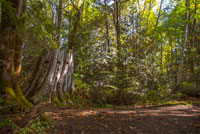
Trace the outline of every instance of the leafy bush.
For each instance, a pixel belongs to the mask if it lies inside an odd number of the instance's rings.
[[[10,117],[5,117],[7,118],[0,118],[0,133],[3,133],[1,134],[11,132],[17,128],[17,126]]]
[[[161,102],[162,99],[160,93],[158,91],[154,90],[147,90],[144,95],[143,97],[145,102],[148,104],[158,104],[156,103]]]
[[[183,89],[190,89],[194,88],[194,84],[193,83],[185,82],[187,81],[183,82],[182,81],[181,85]]]
[[[82,96],[88,96],[88,92],[91,87],[92,86],[82,81],[84,80],[82,80],[84,77],[84,75],[76,73],[75,75],[74,73],[74,79],[76,87],[77,91],[78,89],[78,94]]]
[[[182,93],[190,97],[200,97],[200,86],[196,86],[194,83],[186,82],[187,81],[181,83],[181,93]]]
[[[170,95],[170,99],[175,100],[177,100],[182,99],[188,97],[186,95],[180,92],[175,92],[177,93],[174,93]]]
[[[12,126],[13,124],[13,122],[11,118],[5,118],[7,119],[3,119],[0,123],[0,129],[5,127],[8,126]]]

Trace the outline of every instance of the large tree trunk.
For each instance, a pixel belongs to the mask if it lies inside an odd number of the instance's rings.
[[[196,80],[195,69],[195,34],[196,22],[196,18],[194,16],[196,15],[197,11],[197,0],[195,0],[194,3],[195,8],[194,6],[193,20],[192,24],[190,24],[189,28],[189,32],[190,42],[189,40],[190,46],[190,56],[189,58],[190,68],[192,75],[191,79],[192,81]]]
[[[36,104],[41,102],[48,101],[52,102],[57,101],[64,103],[65,103],[65,95],[70,92],[74,92],[73,75],[74,69],[73,56],[72,51],[68,51],[60,49],[57,49],[57,50],[45,52],[41,57],[38,62],[37,66],[34,73],[33,73],[32,77],[27,85],[25,89],[25,94],[32,102]]]
[[[84,1],[83,4],[79,7],[81,8],[76,7],[72,0],[71,2],[72,2],[75,9],[77,10],[76,19],[74,22],[73,27],[70,32],[68,44],[68,50],[63,49],[59,49],[46,52],[41,56],[39,60],[36,68],[29,82],[26,86],[24,90],[26,96],[35,104],[47,101],[52,102],[66,103],[66,97],[67,93],[70,93],[75,91],[75,89],[73,79],[74,66],[73,55],[73,49],[75,45],[75,41],[77,32],[78,32],[78,27],[81,19],[82,11],[83,13]],[[60,6],[62,6],[62,3],[60,3]],[[59,1],[62,2],[62,0]]]
[[[25,1],[21,0],[15,1],[17,0],[7,0],[1,4],[2,14],[1,18],[0,37],[0,96],[4,101],[5,105],[7,105],[15,103],[18,105],[26,106],[30,107],[31,105],[26,99],[23,95],[17,81],[17,77],[18,77],[21,71],[21,64],[23,39],[22,34],[21,27],[24,23],[24,19],[21,18],[23,12],[24,14],[25,8]],[[9,7],[8,9],[8,3],[14,9],[12,13]]]
[[[185,52],[185,49],[188,43],[188,23],[186,23],[185,28],[185,29],[184,44],[182,49],[180,62],[179,68],[177,76],[177,86],[181,86],[180,85],[182,81],[183,71]],[[189,5],[189,0],[187,0],[185,1],[186,7],[186,19],[189,20],[189,13],[188,9]]]

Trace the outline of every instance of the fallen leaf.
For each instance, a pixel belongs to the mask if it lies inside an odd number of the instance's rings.
[[[106,128],[108,128],[108,126],[106,125],[103,126]]]
[[[129,127],[132,131],[134,128],[135,127],[129,126]]]
[[[60,131],[60,132],[57,133],[59,134],[65,134],[65,132],[64,131]]]

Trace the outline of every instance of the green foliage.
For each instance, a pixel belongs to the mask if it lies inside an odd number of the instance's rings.
[[[148,104],[159,104],[157,103],[161,102],[162,99],[160,93],[157,91],[153,90],[149,90],[146,92],[145,93],[143,97],[144,97],[144,101]]]
[[[172,89],[165,86],[162,86],[160,84],[158,90],[161,97],[164,98],[170,97],[172,92]]]
[[[91,87],[91,86],[92,85],[88,84],[81,79],[84,79],[85,76],[81,74],[76,73],[75,75],[74,73],[74,80],[76,87],[78,91],[76,91],[80,94],[78,95],[84,96],[88,96],[88,92]]]
[[[113,108],[113,105],[107,104],[104,106],[107,108]]]
[[[0,129],[5,128],[3,127],[14,126],[14,124],[11,118],[5,118],[7,119],[3,119],[0,123]]]
[[[190,8],[186,8],[185,1],[168,1],[160,7],[160,2],[147,0],[143,4],[139,1],[123,1],[120,6],[120,16],[119,20],[120,38],[120,44],[118,46],[115,21],[117,16],[112,14],[116,9],[114,3],[104,3],[105,1],[86,0],[84,6],[79,28],[74,41],[74,50],[75,70],[74,79],[77,91],[75,95],[65,94],[67,103],[74,105],[83,105],[91,102],[104,105],[117,104],[133,104],[141,100],[146,103],[155,104],[164,99],[178,99],[186,97],[185,95],[198,97],[200,93],[199,83],[200,77],[200,68],[199,53],[200,47],[196,44],[199,44],[199,25],[200,19],[199,14],[199,2],[196,9],[194,1],[190,1]],[[82,1],[74,2],[75,6],[70,1],[63,1],[61,29],[58,29],[58,12],[56,8],[60,1],[27,1],[26,20],[26,36],[23,48],[23,79],[28,80],[37,60],[42,53],[44,51],[58,48],[58,36],[60,33],[61,39],[61,47],[67,51],[68,41],[73,27],[76,20],[77,11],[75,7],[79,7]],[[176,89],[177,83],[177,77],[182,68],[182,76],[180,88]],[[194,74],[192,74],[191,62],[194,58]],[[62,107],[62,102],[56,97],[55,102]],[[186,16],[189,9],[190,20]],[[194,48],[190,47],[193,40]],[[183,45],[186,40],[186,49]],[[180,63],[183,63],[183,68],[180,67]],[[187,24],[189,26],[187,32],[186,29]],[[5,0],[0,1],[5,3]]]
[[[82,81],[82,80],[84,77],[84,75],[78,74],[74,74],[74,78],[77,88],[80,89],[86,90],[91,87],[90,86],[90,85],[87,84]]]
[[[175,92],[177,93],[171,94],[170,98],[171,96],[171,99],[175,100],[179,100],[183,98],[187,98],[186,97],[183,93],[179,92]]]
[[[60,100],[56,97],[55,99],[54,97],[54,103],[58,105],[58,106],[62,106],[62,104]]]
[[[16,12],[15,8],[14,8],[12,3],[10,1],[4,0],[0,0],[0,5],[2,6],[3,4],[4,8],[1,8],[2,12],[6,12],[9,13],[13,20],[14,21],[15,21],[14,17],[15,19],[15,12]]]
[[[41,116],[36,118],[35,120],[34,118],[34,121],[28,124],[23,128],[21,128],[14,133],[18,134],[29,134],[33,133],[42,134],[46,133],[46,130],[54,126],[54,121],[50,120],[48,116],[45,114],[41,115]]]
[[[0,120],[0,130],[4,130],[1,132],[8,132],[6,131],[10,132],[15,130],[19,127],[14,123],[13,119],[10,118],[12,117],[5,117],[1,116],[2,118]]]
[[[64,106],[68,105],[66,106],[70,106],[75,107],[81,108],[81,107],[93,105],[90,100],[86,97],[82,95],[82,96],[78,94],[73,94],[67,93],[65,94],[66,100],[66,105],[63,105]]]
[[[0,98],[0,106],[3,105],[4,101],[4,100]]]
[[[196,97],[200,96],[200,87],[199,89],[200,86],[196,86],[196,84],[195,83],[185,82],[187,81],[181,83],[181,92],[186,95],[190,97]]]
[[[194,87],[194,83],[190,83],[185,81],[186,82],[182,82],[181,84],[182,88],[187,90],[188,89],[193,89]]]

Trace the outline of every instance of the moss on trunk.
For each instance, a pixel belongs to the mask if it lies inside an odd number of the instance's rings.
[[[10,87],[5,87],[3,88],[4,92],[4,105],[7,105],[16,104],[20,106],[22,108],[28,109],[32,107],[32,105],[24,96],[21,90],[17,84],[14,88]]]
[[[6,0],[1,3],[1,7],[2,11],[1,15],[0,34],[0,98],[4,99],[4,104],[7,105],[17,104],[24,108],[30,108],[32,105],[24,96],[19,86],[16,78],[20,75],[21,69],[22,50],[23,40],[22,33],[23,29],[20,27],[23,27],[25,21],[22,17],[25,10],[25,1],[23,0],[22,7],[23,5],[23,11],[19,4],[20,1],[16,0]],[[20,11],[21,15],[17,12]],[[8,7],[8,3],[10,7],[9,9]],[[13,10],[10,9],[12,8]]]

